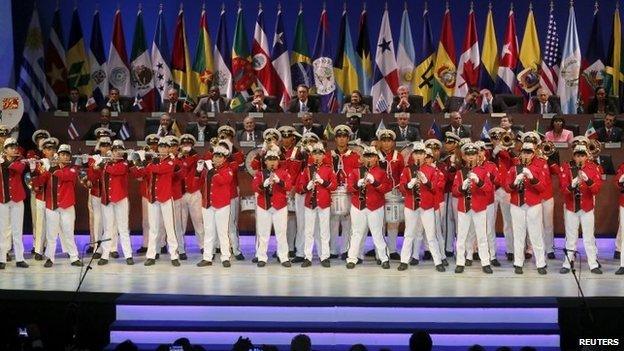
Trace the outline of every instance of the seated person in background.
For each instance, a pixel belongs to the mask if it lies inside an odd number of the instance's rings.
[[[610,111],[611,112],[607,112],[604,118],[604,127],[599,128],[597,131],[597,137],[600,142],[622,142],[623,134],[623,130],[619,127],[615,126],[616,119],[615,117],[615,113]]]
[[[548,114],[552,113],[557,114],[561,114],[561,108],[559,104],[549,92],[545,88],[541,88],[537,90],[537,96],[533,101],[531,110],[528,112],[539,114]]]
[[[390,113],[396,113],[400,112],[415,113],[419,112],[420,108],[414,101],[410,101],[409,96],[409,89],[405,86],[399,86],[397,90],[397,95],[398,99],[395,98],[391,106]]]
[[[571,144],[573,137],[573,133],[571,130],[565,129],[565,121],[562,116],[556,115],[551,120],[550,129],[546,132],[545,136],[545,140],[548,141],[560,143],[566,143]]]
[[[604,87],[597,87],[595,90],[595,94],[588,104],[586,112],[589,114],[594,114],[599,113],[597,114],[607,113],[607,111],[615,111],[616,109],[612,102],[608,98],[607,93]]]
[[[406,113],[396,114],[397,124],[389,127],[395,133],[396,137],[395,141],[399,142],[404,141],[409,141],[411,142],[421,140],[419,128],[413,125],[409,124],[410,114]]]
[[[213,137],[217,137],[217,130],[212,128],[207,122],[208,122],[207,112],[201,110],[195,113],[197,123],[190,123],[186,125],[185,132],[187,134],[191,134],[199,142],[207,142]]]
[[[500,120],[499,127],[503,128],[505,132],[511,131],[516,135],[518,135],[520,131],[521,133],[522,131],[522,127],[513,125],[513,118],[510,114],[500,118]]]
[[[356,140],[358,139],[363,142],[369,142],[373,139],[373,135],[372,131],[365,129],[360,129],[360,115],[351,115],[347,120],[347,125],[351,128],[352,132],[351,137],[350,135],[350,140]]]
[[[83,112],[87,111],[86,108],[86,99],[82,98],[78,89],[76,88],[71,88],[69,91],[69,96],[67,100],[59,104],[58,110],[68,112]]]
[[[83,140],[97,140],[97,136],[95,134],[96,129],[101,128],[106,128],[112,131],[114,135],[118,135],[119,131],[120,125],[115,126],[115,129],[113,129],[113,124],[110,123],[111,117],[111,111],[105,108],[100,111],[100,117],[99,122],[92,124],[88,130],[83,137]]]
[[[164,100],[162,112],[173,113],[180,112],[184,112],[184,101],[180,100],[178,91],[174,88],[170,88],[167,92],[168,99]]]
[[[220,90],[216,85],[210,88],[208,96],[200,99],[194,111],[196,115],[201,111],[218,113],[227,111],[229,108],[226,103],[224,98],[220,96]]]
[[[370,109],[368,105],[363,103],[362,98],[362,93],[358,90],[354,90],[351,94],[350,102],[344,104],[341,113],[371,113]]]
[[[302,135],[305,133],[311,132],[317,135],[321,139],[323,139],[324,130],[323,126],[317,124],[315,127],[313,120],[313,114],[309,112],[305,112],[301,117],[301,125],[297,125],[295,126],[298,133]]]
[[[264,92],[262,88],[255,88],[253,96],[252,101],[245,104],[244,111],[245,113],[254,112],[263,113],[278,112],[278,108],[272,105],[269,100],[265,98]]]
[[[108,97],[105,103],[103,108],[107,109],[111,112],[115,112],[119,113],[132,111],[131,102],[127,99],[121,98],[119,90],[116,88],[110,88]]]
[[[150,125],[145,128],[145,137],[151,134],[155,134],[160,137],[171,135],[176,135],[176,131],[173,130],[173,126],[174,122],[170,115],[167,113],[163,113],[160,118],[158,125]]]
[[[309,99],[309,89],[305,84],[301,84],[296,88],[297,94],[297,99],[293,99],[290,103],[288,108],[288,112],[296,113],[301,112],[319,112],[320,108],[320,102],[315,99]]]
[[[453,96],[448,98],[446,104],[445,108],[445,112],[458,112],[461,114],[473,112],[476,112],[478,109],[476,102],[480,94],[476,88],[471,87],[464,98]]]
[[[463,119],[459,112],[455,111],[450,113],[450,124],[441,128],[441,132],[443,136],[449,131],[453,133],[460,138],[471,138],[471,129],[467,126],[462,124]]]
[[[499,111],[495,111],[494,104],[494,98],[490,90],[488,89],[482,89],[480,92],[481,99],[481,103],[477,111],[479,113],[488,113],[501,112]]]
[[[236,131],[236,138],[238,142],[245,141],[253,141],[260,144],[263,140],[262,133],[255,129],[255,121],[253,117],[246,116],[243,121],[243,130]]]

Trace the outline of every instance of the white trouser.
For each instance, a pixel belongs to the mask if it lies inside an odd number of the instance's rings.
[[[360,210],[352,205],[350,212],[352,228],[352,236],[348,253],[347,263],[357,263],[358,256],[361,251],[361,246],[366,237],[368,230],[370,230],[374,243],[377,256],[382,262],[388,261],[388,252],[386,243],[384,239],[383,231],[384,221],[384,206],[372,211],[367,208]]]
[[[444,247],[445,251],[450,252],[454,252],[454,242],[456,231],[456,210],[457,202],[454,198],[451,193],[445,193],[444,201],[441,205],[440,209],[441,211],[442,229],[444,237]]]
[[[621,252],[622,242],[621,243],[622,237],[622,232],[621,234],[622,228],[622,222],[620,219],[620,222],[617,233],[615,241],[615,250],[619,252]]]
[[[348,242],[351,235],[351,219],[349,214],[343,215],[338,215],[330,214],[330,250],[331,254],[337,255],[347,251]],[[342,239],[342,247],[340,247],[339,242],[339,233],[341,233]]]
[[[543,234],[542,204],[531,206],[525,204],[520,207],[512,204],[510,207],[512,217],[514,244],[514,266],[523,267],[525,256],[525,249],[527,232],[532,244],[532,248],[535,258],[536,268],[546,267]]]
[[[490,264],[488,245],[487,238],[486,219],[487,211],[485,210],[478,212],[471,210],[467,212],[462,212],[458,211],[457,231],[456,250],[456,264],[459,266],[465,266],[465,257],[468,234],[471,226],[474,226],[474,230],[476,234],[480,259],[482,266],[486,266]]]
[[[573,262],[577,246],[577,242],[579,234],[579,224],[583,233],[583,242],[590,270],[598,267],[597,255],[597,251],[594,234],[594,227],[595,219],[593,210],[586,212],[580,209],[578,212],[574,212],[564,209],[564,219],[566,239],[566,243],[565,245],[568,252],[568,259]],[[563,267],[570,268],[569,260],[564,258]]]
[[[397,252],[397,248],[398,228],[400,223],[386,223],[386,229],[387,237],[386,241],[389,253],[393,253]]]
[[[405,223],[404,240],[401,252],[401,263],[409,263],[413,248],[413,243],[417,235],[422,236],[423,229],[427,239],[433,259],[435,265],[441,264],[442,259],[439,250],[439,246],[435,232],[436,225],[434,209],[424,210],[420,208],[413,210],[406,208],[404,209],[405,219]]]
[[[295,193],[295,210],[296,220],[297,226],[296,231],[295,242],[294,240],[296,255],[298,257],[304,257],[305,239],[305,194]]]
[[[554,198],[547,199],[549,200],[542,201],[543,225],[544,249],[545,252],[548,253],[554,252]]]
[[[229,225],[228,229],[229,241],[231,246],[232,254],[236,256],[237,255],[241,254],[239,242],[238,227],[238,221],[240,206],[240,197],[231,198],[230,203]],[[222,246],[221,251],[223,252],[224,248]]]
[[[486,218],[487,229],[486,227],[487,233],[488,245],[490,258],[491,260],[496,259],[497,246],[496,245],[496,221],[497,207],[495,201],[487,206],[487,220]]]
[[[46,247],[45,256],[53,262],[55,261],[56,241],[57,237],[60,236],[61,244],[67,251],[69,253],[71,262],[78,260],[78,252],[74,237],[75,213],[74,205],[65,209],[59,208],[55,210],[46,209]]]
[[[44,245],[46,241],[46,223],[45,218],[46,208],[45,201],[35,200],[36,223],[33,231],[35,236],[34,243],[35,252],[39,254],[43,254]]]
[[[174,216],[174,226],[176,237],[178,244],[178,252],[181,254],[185,253],[185,237],[186,227],[182,227],[182,198],[175,200],[173,200]]]
[[[104,226],[104,234],[103,238],[115,238],[119,236],[123,253],[125,258],[132,258],[132,250],[129,229],[129,205],[128,198],[125,198],[115,203],[110,203],[107,205],[102,205],[102,211]],[[103,247],[102,258],[108,259],[111,251],[117,251],[116,239],[115,242],[112,240],[103,243]]]
[[[231,210],[229,205],[228,205],[218,209],[213,207],[206,208],[202,208],[202,212],[204,227],[204,244],[203,260],[211,262],[214,254],[215,242],[218,239],[221,249],[221,253],[220,255],[221,261],[229,261],[231,254],[229,249],[231,246],[230,240],[228,232],[230,215]]]
[[[11,247],[11,242],[13,244],[15,259],[18,263],[24,261],[24,249],[22,235],[23,227],[24,201],[17,202],[9,201],[8,203],[0,204],[0,262],[5,263],[7,254]]]
[[[619,217],[620,227],[624,222],[624,207],[620,206],[619,209]],[[621,237],[619,230],[618,233],[618,238],[617,236],[615,240],[616,242],[616,249],[617,249],[622,246],[622,235]],[[620,255],[620,267],[624,267],[624,255]]]
[[[199,190],[193,193],[184,193],[181,203],[181,227],[186,230],[189,216],[193,225],[195,236],[198,244],[200,248],[203,248],[204,229],[201,209],[202,207],[202,202],[201,193]]]
[[[295,247],[295,239],[297,231],[297,227],[296,216],[294,212],[288,212],[287,225],[287,239],[288,247],[289,251],[294,251]]]
[[[93,229],[90,235],[91,242],[95,242],[101,239],[103,234],[102,210],[101,198],[91,195],[90,199],[92,211],[91,216],[93,223]],[[101,252],[102,248],[99,249],[98,252]]]
[[[513,253],[514,251],[513,242],[514,244],[513,233],[512,220],[510,210],[510,195],[505,189],[501,187],[495,191],[495,206],[500,208],[502,218],[503,222],[503,232],[505,240],[505,249],[506,253]]]
[[[148,211],[149,207],[149,201],[145,197],[141,197],[142,209],[142,244],[141,246],[145,248],[148,246],[149,230],[149,215]]]
[[[256,256],[258,261],[267,262],[268,259],[267,254],[268,244],[272,227],[274,227],[277,244],[277,254],[280,262],[284,262],[288,261],[288,244],[286,234],[288,215],[287,207],[277,210],[272,207],[270,209],[266,210],[258,206],[256,209]]]
[[[441,259],[446,259],[445,247],[444,234],[442,230],[443,222],[443,218],[441,214],[446,203],[442,202],[437,210],[434,211],[435,221],[435,233],[438,244],[438,249]],[[429,245],[427,239],[421,235],[420,237],[417,235],[414,241],[414,246],[413,250],[412,257],[419,259],[421,244],[425,244],[425,249],[428,251],[432,250]]]
[[[321,261],[329,258],[330,252],[329,248],[330,234],[330,228],[329,224],[330,216],[330,207],[323,209],[319,207],[312,209],[305,207],[305,245],[304,250],[305,258],[311,261],[313,258],[313,250],[316,232],[320,233],[320,248],[317,242],[317,252]]]
[[[174,222],[174,211],[173,200],[171,199],[161,203],[157,201],[149,204],[148,209],[148,215],[150,224],[149,232],[148,249],[145,257],[149,259],[154,259],[158,251],[160,251],[159,239],[159,228],[158,223],[163,222],[166,234],[166,239],[171,260],[175,260],[178,259],[178,244],[175,231]]]

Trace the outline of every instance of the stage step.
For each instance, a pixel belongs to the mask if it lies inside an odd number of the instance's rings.
[[[464,347],[476,344],[487,346],[530,346],[549,349],[559,347],[558,309],[556,300],[548,298],[527,299],[479,298],[315,298],[215,296],[135,295],[124,295],[117,300],[117,320],[111,326],[111,343],[118,343],[128,339],[141,344],[155,344],[170,343],[181,337],[188,337],[193,344],[212,345],[232,345],[240,335],[250,338],[255,345],[267,344],[281,346],[287,346],[294,335],[304,333],[310,336],[314,345],[329,349],[342,349],[356,343],[379,347],[390,346],[394,349],[408,344],[409,336],[416,330],[428,330],[437,346]]]

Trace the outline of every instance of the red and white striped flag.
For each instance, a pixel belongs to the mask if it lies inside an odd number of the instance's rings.
[[[471,7],[468,17],[468,22],[463,44],[463,51],[459,59],[459,62],[457,67],[456,84],[454,94],[454,96],[465,97],[470,87],[476,87],[479,79],[480,61],[480,57],[479,44],[476,26],[476,22],[474,10]]]
[[[550,94],[555,94],[557,90],[558,80],[559,63],[561,60],[561,52],[559,46],[559,36],[557,28],[557,24],[554,15],[554,5],[551,1],[549,20],[548,22],[547,33],[544,49],[544,57],[541,63],[540,76],[540,83],[543,88],[549,91]]]
[[[72,120],[70,123],[70,125],[68,127],[68,133],[69,137],[71,140],[75,140],[79,138],[79,134]]]

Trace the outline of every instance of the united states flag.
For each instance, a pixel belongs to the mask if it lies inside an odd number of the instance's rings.
[[[559,70],[558,64],[561,60],[561,53],[559,45],[559,36],[557,28],[557,24],[554,15],[554,4],[551,0],[550,7],[550,11],[546,38],[544,50],[544,58],[541,63],[540,82],[542,87],[546,89],[552,94],[556,93],[558,80],[557,73]]]

